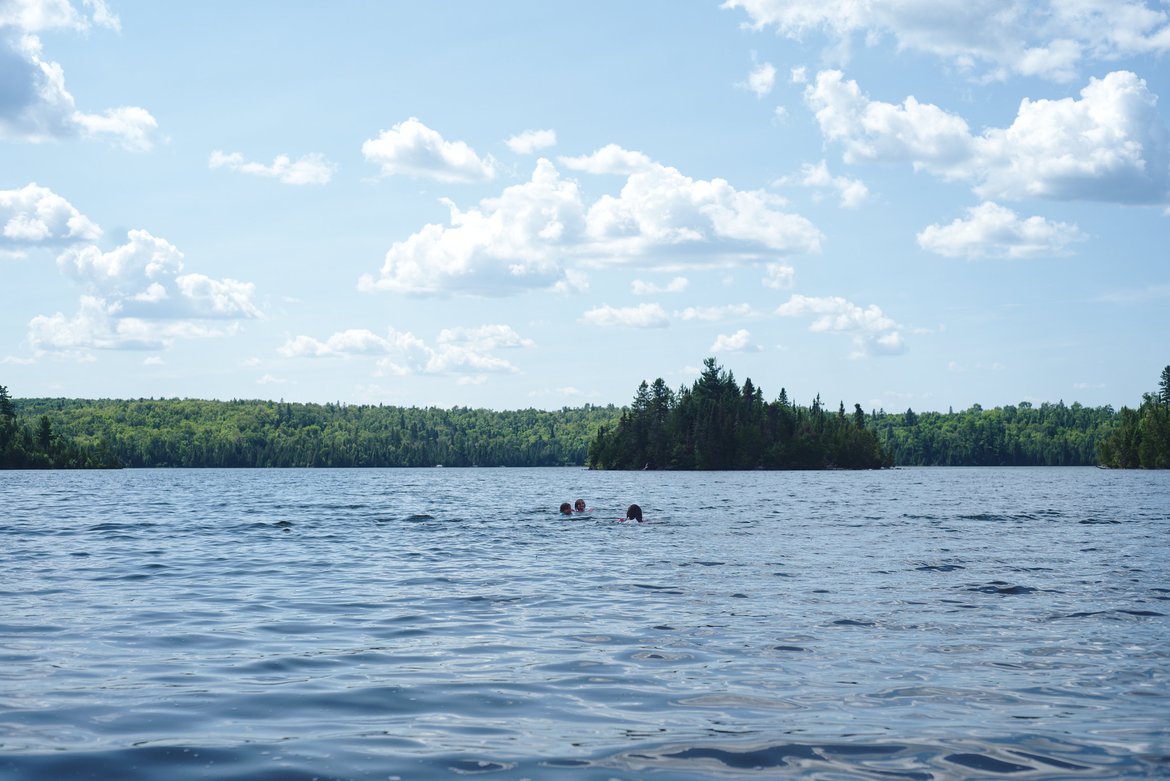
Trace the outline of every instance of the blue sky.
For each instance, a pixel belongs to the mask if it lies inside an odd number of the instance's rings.
[[[690,384],[706,356],[775,395],[899,411],[1054,401],[1135,406],[1170,359],[1170,4],[1156,0],[971,0],[647,2],[221,3],[0,0],[0,380],[14,396],[252,398],[509,409],[627,403],[642,379]]]

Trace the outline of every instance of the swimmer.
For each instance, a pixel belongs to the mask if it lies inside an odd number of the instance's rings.
[[[560,505],[559,511],[561,515],[570,516],[572,515],[572,506],[567,502],[565,502]]]
[[[632,504],[628,507],[625,520],[635,520],[639,523],[643,523],[643,515],[640,506],[636,504]]]
[[[574,506],[574,511],[578,513],[584,513],[588,511],[586,505],[585,499],[580,498],[575,501]]]

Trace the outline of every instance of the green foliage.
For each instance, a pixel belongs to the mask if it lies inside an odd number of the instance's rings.
[[[1044,403],[1037,407],[1022,401],[1017,407],[1011,405],[989,409],[974,404],[969,410],[948,413],[930,412],[915,413],[911,408],[904,413],[887,414],[883,410],[871,415],[868,424],[899,466],[1075,466],[1096,465],[1099,447],[1116,427],[1117,413],[1110,407],[1088,408],[1076,403],[1070,405]]]
[[[1170,366],[1166,366],[1161,373],[1158,393],[1148,393],[1143,395],[1143,402],[1137,411],[1122,407],[1120,423],[1113,435],[1104,442],[1100,450],[1100,460],[1103,465],[1114,468],[1132,468],[1163,469],[1170,468]]]
[[[16,402],[22,417],[32,420],[44,416],[54,431],[90,449],[105,446],[127,467],[348,467],[447,466],[551,466],[584,464],[589,442],[600,425],[613,422],[620,412],[613,407],[566,408],[553,412],[532,409],[502,412],[464,408],[443,409],[334,404],[301,404],[267,401],[213,401],[180,399],[95,400],[25,399]]]
[[[24,424],[18,417],[17,404],[11,399],[5,386],[0,386],[0,469],[53,468],[105,468],[118,466],[117,462],[102,446],[85,447],[67,437],[60,436],[54,429],[48,416],[42,414],[34,426]]]
[[[640,385],[630,407],[624,410],[616,425],[600,427],[590,447],[589,462],[591,467],[609,469],[678,469],[682,470],[872,468],[892,465],[873,432],[867,429],[859,405],[853,417],[845,416],[843,403],[837,416],[826,415],[818,396],[811,409],[791,405],[783,388],[777,401],[765,404],[762,392],[748,378],[740,388],[732,375],[716,365],[714,358],[707,358],[698,381],[672,394],[661,379]]]

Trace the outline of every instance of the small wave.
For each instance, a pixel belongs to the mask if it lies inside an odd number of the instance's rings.
[[[976,592],[1003,595],[1021,595],[1034,593],[1039,590],[1030,586],[1015,585],[1002,581],[993,581],[987,584],[970,586],[967,590]]]
[[[981,772],[1000,773],[1016,773],[1036,770],[1031,766],[1018,764],[975,753],[957,753],[944,756],[945,761]]]

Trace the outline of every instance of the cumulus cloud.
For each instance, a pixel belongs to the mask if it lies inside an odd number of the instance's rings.
[[[630,173],[618,195],[603,195],[589,209],[586,221],[594,261],[601,264],[651,257],[673,260],[706,256],[710,260],[726,262],[756,261],[777,255],[819,251],[822,234],[806,218],[781,211],[785,201],[764,191],[738,191],[724,179],[694,180],[674,168],[655,163],[646,168]]]
[[[186,320],[158,321],[124,315],[119,304],[109,302],[94,296],[85,295],[81,298],[79,311],[70,318],[59,312],[53,315],[38,315],[29,322],[28,341],[37,352],[60,352],[84,355],[93,350],[159,350],[168,348],[177,340],[224,336],[235,331],[234,325],[218,326]]]
[[[378,278],[367,275],[359,280],[359,289],[422,294],[458,292],[486,295],[503,295],[523,289],[546,288],[567,280],[561,262],[572,246],[572,237],[583,233],[583,205],[577,184],[562,179],[550,162],[540,159],[529,182],[508,187],[498,197],[482,200],[478,208],[462,211],[450,201],[445,201],[451,213],[450,225],[428,224],[407,239],[394,244],[387,253]]]
[[[1124,70],[1090,81],[1077,99],[1023,100],[1013,124],[1006,128],[990,128],[975,136],[961,117],[910,97],[898,105],[868,99],[854,80],[846,81],[840,71],[822,71],[804,93],[807,102],[814,112],[826,139],[842,144],[846,162],[906,162],[948,180],[970,182],[978,195],[987,198],[1041,197],[1056,200],[1094,200],[1124,203],[1161,203],[1170,199],[1170,134],[1156,111],[1157,98],[1148,91],[1145,81]]]
[[[631,290],[634,295],[648,295],[666,293],[680,293],[686,290],[689,285],[688,279],[677,275],[664,285],[660,285],[639,280],[634,280],[631,285]]]
[[[808,330],[815,332],[831,332],[848,334],[852,337],[856,349],[854,356],[899,354],[906,349],[901,334],[901,327],[894,321],[884,315],[878,306],[873,305],[863,308],[841,297],[812,297],[796,294],[776,310],[778,315],[789,317],[813,317]]]
[[[733,334],[727,335],[718,335],[709,351],[713,353],[744,352],[759,352],[762,348],[758,345],[752,345],[750,333],[745,329],[740,329]]]
[[[661,328],[669,326],[669,319],[665,311],[657,304],[642,304],[635,307],[620,308],[604,305],[589,310],[582,316],[581,321],[593,325],[608,327]]]
[[[684,321],[716,321],[729,319],[753,317],[756,313],[748,303],[701,307],[688,307],[674,313],[677,318]]]
[[[485,181],[493,179],[496,172],[493,160],[480,158],[470,146],[461,141],[447,141],[436,131],[428,127],[416,118],[412,117],[388,130],[383,130],[377,138],[366,140],[362,146],[362,153],[368,161],[379,166],[384,175],[404,175],[452,183]]]
[[[604,195],[587,207],[577,182],[565,179],[548,159],[539,159],[530,181],[506,188],[498,197],[483,199],[477,207],[463,211],[449,201],[450,225],[430,224],[389,249],[378,278],[368,274],[359,280],[359,289],[423,294],[460,293],[503,295],[526,289],[578,289],[582,281],[571,266],[622,264],[664,269],[755,262],[780,255],[818,251],[822,234],[805,218],[780,211],[783,201],[770,193],[737,190],[724,180],[693,180],[677,171],[616,147],[608,147],[591,156],[570,159],[569,167],[596,172],[627,171],[624,185],[617,195]]]
[[[794,184],[819,190],[834,190],[838,193],[841,206],[845,208],[857,208],[868,198],[869,192],[867,187],[862,181],[842,176],[835,176],[830,173],[826,161],[822,160],[818,165],[805,164],[798,175],[783,178],[776,183],[780,185]]]
[[[216,150],[209,157],[209,167],[213,169],[222,168],[263,177],[274,178],[285,184],[299,185],[310,184],[328,184],[337,167],[320,154],[314,153],[305,155],[294,161],[287,155],[282,154],[275,157],[271,165],[246,161],[242,154],[238,153],[229,154]]]
[[[20,189],[0,190],[0,249],[7,248],[23,249],[38,246],[51,246],[75,242],[94,241],[101,236],[101,229],[64,198],[49,189],[31,183]]]
[[[514,153],[528,155],[556,145],[556,135],[554,130],[550,129],[526,130],[506,140],[506,144]]]
[[[499,349],[533,347],[534,341],[520,336],[510,325],[493,324],[472,328],[446,329],[440,332],[433,347],[412,333],[389,328],[385,337],[365,329],[351,329],[333,334],[323,341],[304,335],[293,337],[278,349],[280,355],[290,358],[306,358],[374,356],[380,358],[377,364],[380,372],[399,376],[418,374],[448,375],[517,372],[517,368],[507,360],[495,354]]]
[[[1066,254],[1069,243],[1085,240],[1085,236],[1076,225],[1060,222],[1051,222],[1037,215],[1022,219],[1014,211],[992,202],[985,202],[967,210],[967,219],[956,219],[948,225],[930,225],[917,235],[918,244],[924,249],[948,257],[980,258],[985,257],[1024,258]]]
[[[107,252],[92,244],[67,248],[58,258],[58,267],[85,288],[79,312],[70,318],[62,313],[36,316],[29,324],[29,340],[34,349],[79,352],[98,349],[164,349],[179,339],[204,338],[234,333],[238,321],[262,316],[253,301],[254,285],[231,279],[215,279],[199,273],[184,273],[183,255],[174,245],[143,230],[131,230],[126,243]]]
[[[3,0],[0,4],[0,27],[11,27],[29,32],[37,32],[60,29],[68,29],[78,32],[86,32],[94,25],[120,30],[120,22],[117,16],[111,12],[104,0],[85,0],[84,6],[90,10],[90,14],[79,12],[70,0]]]
[[[799,40],[816,31],[830,37],[829,54],[842,62],[848,59],[853,39],[860,38],[870,45],[886,37],[892,38],[899,49],[924,52],[950,62],[961,70],[984,79],[1002,79],[1015,74],[1065,81],[1074,79],[1081,64],[1087,60],[1106,61],[1139,54],[1164,54],[1170,50],[1170,15],[1142,0],[992,0],[975,4],[961,0],[934,0],[930,3],[908,0],[864,4],[853,0],[725,0],[723,9],[743,9],[753,29],[774,28],[780,35]]]
[[[777,69],[770,63],[766,62],[759,65],[750,72],[746,82],[738,85],[752,92],[759,98],[763,98],[773,90],[776,81]]]
[[[45,58],[41,41],[36,33],[47,30],[66,29],[83,32],[93,24],[117,28],[117,16],[111,15],[103,2],[89,3],[93,15],[81,14],[68,2],[32,2],[28,0],[8,0],[0,5],[0,75],[0,140],[32,142],[80,138],[105,139],[132,151],[150,150],[156,141],[157,121],[143,108],[128,106],[107,109],[99,113],[89,113],[77,109],[74,98],[66,88],[63,67]]]
[[[558,158],[560,163],[569,170],[580,171],[593,174],[629,175],[650,169],[656,164],[644,153],[628,150],[611,143],[591,154],[579,156],[562,156]]]
[[[795,270],[791,265],[772,263],[765,266],[765,273],[761,281],[764,286],[775,289],[782,289],[791,288],[795,282]]]
[[[255,318],[261,314],[252,301],[254,285],[230,279],[216,280],[201,274],[184,273],[183,254],[174,245],[143,230],[131,230],[126,243],[106,252],[93,245],[67,249],[58,259],[58,267],[85,287],[90,294],[109,304],[109,311],[149,319],[176,319],[185,318],[218,319]]]

